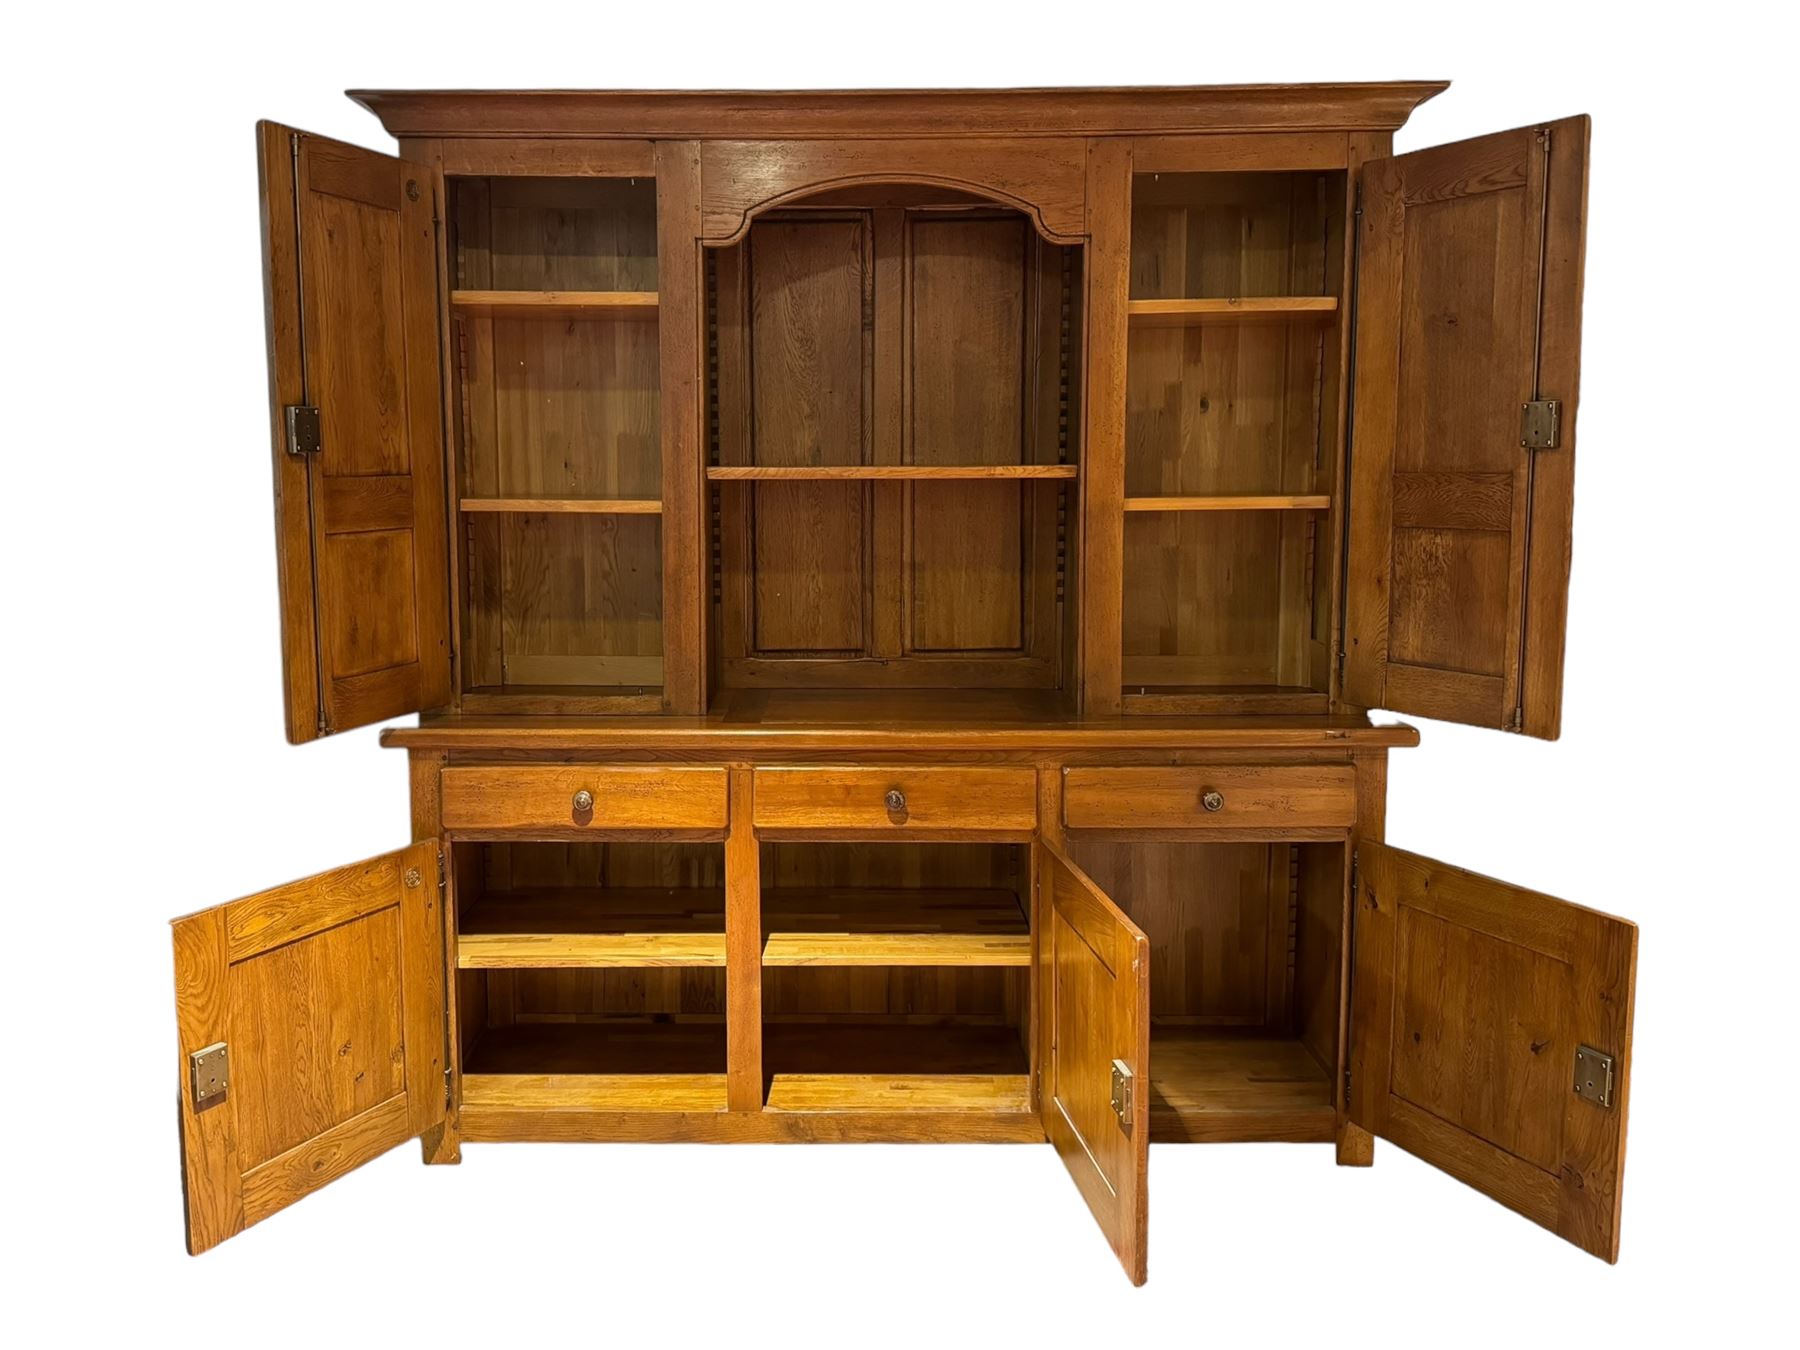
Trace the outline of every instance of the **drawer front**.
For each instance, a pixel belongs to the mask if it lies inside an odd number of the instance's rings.
[[[721,767],[610,765],[503,766],[450,766],[441,774],[441,819],[446,831],[520,831],[645,830],[724,831],[728,818],[728,778]]]
[[[847,829],[881,831],[1030,831],[1036,828],[1036,773],[1029,768],[897,767],[808,767],[756,769],[754,776],[754,822],[759,829]]]
[[[1348,765],[1292,766],[1230,766],[1072,767],[1064,774],[1064,824],[1070,828],[1128,829],[1133,828],[1349,828],[1355,821],[1354,770]]]

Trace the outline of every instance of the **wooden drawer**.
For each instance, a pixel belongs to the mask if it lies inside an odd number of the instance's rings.
[[[1349,828],[1355,821],[1354,771],[1349,765],[1227,766],[1074,767],[1064,774],[1063,816],[1066,827],[1107,829],[1230,828]]]
[[[446,831],[531,831],[636,830],[724,831],[728,820],[728,777],[722,767],[625,765],[451,766],[441,774],[441,820]]]
[[[1036,773],[1030,768],[898,767],[828,767],[758,768],[754,775],[754,823],[761,829],[817,829],[889,831],[1033,831],[1036,826]]]

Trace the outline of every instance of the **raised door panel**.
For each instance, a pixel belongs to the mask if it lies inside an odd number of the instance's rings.
[[[1021,216],[965,219],[914,213],[905,225],[907,278],[905,392],[907,461],[918,466],[1015,465],[1027,461],[1027,331],[1030,228]],[[1017,482],[908,483],[906,533],[909,593],[906,648],[910,652],[1010,652],[1024,648],[1028,486]]]
[[[1353,942],[1351,1118],[1364,1128],[1394,1142],[1609,1262],[1617,1258],[1638,930],[1628,922],[1377,843],[1359,844]]]
[[[1370,163],[1363,168],[1356,316],[1356,377],[1346,629],[1345,696],[1358,703],[1552,738],[1559,732],[1562,662],[1568,580],[1589,122],[1579,116]],[[1554,445],[1527,444],[1526,407],[1543,400],[1560,405]]]
[[[287,730],[296,742],[446,703],[450,694],[448,584],[433,196],[430,174],[400,160],[265,122],[259,130]],[[290,416],[288,409],[316,409],[316,430]]]
[[[1148,938],[1097,886],[1053,845],[1037,844],[1041,964],[1047,968],[1039,990],[1050,1032],[1039,1108],[1045,1131],[1134,1284],[1143,1284],[1147,1273],[1147,1181],[1150,1092],[1150,966]],[[1115,1067],[1128,1085],[1119,1110]]]
[[[173,926],[179,1047],[180,1109],[189,1250],[197,1254],[445,1119],[445,1023],[444,956],[437,845],[429,841],[176,920]]]
[[[751,361],[751,463],[763,467],[866,465],[870,460],[871,239],[866,216],[763,222],[751,234],[748,252]],[[863,483],[809,481],[751,484],[753,646],[758,653],[861,654],[868,641],[866,570],[869,490]]]

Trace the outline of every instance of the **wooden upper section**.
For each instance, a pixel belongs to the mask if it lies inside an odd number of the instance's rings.
[[[458,91],[351,90],[348,95],[372,111],[395,138],[535,137],[610,137],[708,139],[1137,135],[1335,129],[1391,131],[1403,125],[1417,105],[1447,88],[1446,81],[1394,81],[1339,84],[1276,84],[1058,89],[869,90],[791,91],[462,90]]]

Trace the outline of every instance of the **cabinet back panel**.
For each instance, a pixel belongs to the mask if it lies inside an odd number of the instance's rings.
[[[472,683],[538,686],[633,686],[661,684],[661,522],[654,516],[516,514],[471,524],[468,557],[472,637],[482,635],[494,649],[483,653],[473,643],[469,659],[478,676]]]
[[[1175,173],[1136,175],[1132,188],[1130,296],[1134,299],[1235,298],[1321,294],[1325,271],[1332,194],[1341,195],[1341,178],[1336,175],[1264,173]]]
[[[1310,686],[1323,675],[1312,671],[1310,643],[1318,529],[1312,513],[1273,511],[1130,513],[1124,525],[1125,592],[1122,619],[1123,683],[1131,686]]]
[[[549,179],[503,177],[454,181],[456,237],[455,284],[458,289],[656,291],[658,284],[655,184],[653,178],[625,179],[587,178]]]
[[[654,323],[465,317],[458,320],[460,369],[466,401],[462,440],[465,494],[480,497],[592,497],[658,499],[661,495],[659,380],[657,327]]]
[[[1145,933],[1151,945],[1151,1016],[1194,1025],[1241,1027],[1285,1034],[1289,1028],[1295,929],[1297,861],[1295,846],[1266,844],[1148,843],[1119,844],[1086,840],[1072,836],[1070,855]]]
[[[1128,496],[1328,493],[1330,481],[1322,474],[1322,368],[1326,338],[1317,324],[1289,325],[1207,325],[1135,328],[1130,332],[1127,365],[1126,492]]]

